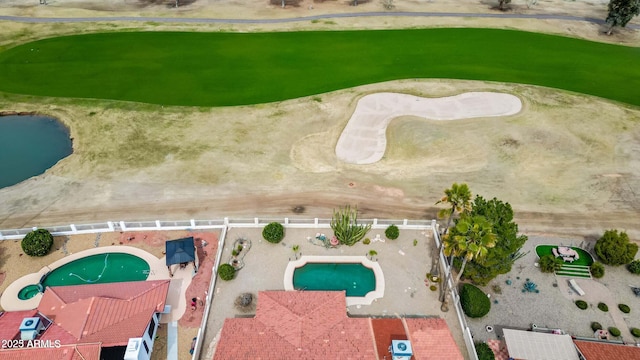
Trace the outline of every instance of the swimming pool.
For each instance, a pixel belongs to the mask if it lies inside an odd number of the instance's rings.
[[[19,291],[18,296],[21,300],[30,299],[48,286],[59,286],[93,284],[132,281],[142,281],[147,279],[150,273],[150,267],[148,263],[140,257],[125,253],[110,252],[106,253],[87,256],[67,263],[53,270],[44,276],[40,283],[41,287],[36,284],[31,284],[26,286]]]
[[[346,296],[364,296],[371,291],[375,290],[375,276],[373,270],[360,263],[308,263],[303,266],[294,270],[293,279],[293,285],[296,290],[346,290]]]
[[[356,305],[369,305],[376,299],[384,297],[385,280],[379,263],[370,260],[364,256],[303,256],[299,259],[288,263],[284,276],[284,290],[323,291],[345,291],[347,306]]]

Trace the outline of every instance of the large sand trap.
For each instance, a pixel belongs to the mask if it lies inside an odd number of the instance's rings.
[[[518,97],[508,94],[488,92],[468,92],[454,96],[438,98],[424,98],[411,95],[395,93],[378,93],[365,96],[358,101],[356,108],[340,137],[336,146],[336,154],[339,159],[345,162],[355,164],[369,164],[377,162],[383,157],[386,147],[386,130],[389,123],[395,118],[401,116],[417,116],[435,120],[458,120],[471,118],[505,116],[518,113],[522,107],[522,103]]]

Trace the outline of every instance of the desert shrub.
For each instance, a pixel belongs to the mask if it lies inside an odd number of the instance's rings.
[[[239,255],[239,252],[238,251],[234,249],[233,251],[232,249],[232,256],[234,256],[234,257]]]
[[[630,312],[631,310],[629,306],[625,304],[618,304],[618,307],[620,311],[626,314]]]
[[[363,240],[363,244],[368,245],[370,244],[371,240],[369,238],[366,238]]]
[[[631,334],[635,337],[640,337],[640,329],[634,327],[630,329]]]
[[[601,302],[597,304],[598,309],[599,309],[604,312],[608,312],[608,307],[605,303]]]
[[[587,309],[588,308],[588,304],[585,301],[581,300],[576,300],[575,303],[577,307],[583,310]]]
[[[431,291],[435,291],[437,290],[437,286],[435,285],[430,285],[430,287],[429,287]]]
[[[368,224],[364,225],[358,224],[357,213],[358,213],[357,208],[351,209],[351,207],[347,205],[346,207],[335,210],[334,208],[333,216],[330,225],[336,237],[340,243],[348,246],[352,246],[364,238],[366,234],[371,228],[372,224]]]
[[[495,356],[493,352],[487,343],[483,342],[478,342],[476,343],[475,344],[475,349],[476,353],[478,356],[478,360],[495,360]]]
[[[539,262],[539,266],[541,271],[547,273],[555,272],[556,270],[560,270],[563,264],[563,262],[561,259],[557,258],[550,254],[549,254],[540,258]]]
[[[490,311],[491,305],[490,299],[487,296],[482,290],[475,286],[470,284],[463,284],[460,293],[461,303],[464,313],[471,318],[479,318],[485,316]]]
[[[605,264],[615,266],[627,264],[634,260],[635,256],[638,251],[638,245],[630,242],[628,235],[624,232],[617,233],[619,232],[616,230],[607,230],[603,235],[596,243],[594,249],[601,262]]]
[[[609,327],[608,330],[609,334],[615,337],[619,337],[621,335],[621,331],[618,328],[614,327]]]
[[[53,244],[53,237],[48,230],[44,229],[38,229],[30,232],[25,236],[21,242],[21,246],[24,253],[30,256],[43,256],[48,254]]]
[[[222,264],[218,269],[218,273],[221,279],[227,281],[232,280],[235,276],[236,271],[234,267],[229,264]]]
[[[602,325],[598,322],[592,322],[591,324],[591,328],[594,332],[598,330],[600,330],[602,329]]]
[[[599,262],[594,262],[591,266],[590,270],[593,277],[596,278],[601,278],[603,277],[605,273],[605,269],[603,264]]]
[[[279,243],[284,237],[284,226],[277,222],[273,222],[266,225],[262,231],[262,235],[264,239],[271,243]]]
[[[640,260],[634,260],[630,263],[629,263],[627,267],[628,271],[634,274],[640,274]]]
[[[388,239],[393,240],[397,239],[399,236],[399,229],[396,225],[392,224],[393,225],[389,225],[385,231],[385,235]]]

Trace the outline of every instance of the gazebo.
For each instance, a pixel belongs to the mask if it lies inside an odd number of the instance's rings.
[[[166,243],[166,264],[168,268],[170,276],[173,276],[172,265],[179,264],[181,269],[186,267],[192,261],[196,273],[198,269],[196,262],[194,238],[192,237],[178,239],[167,241]]]

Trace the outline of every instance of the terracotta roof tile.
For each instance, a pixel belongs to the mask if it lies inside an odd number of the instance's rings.
[[[436,360],[462,360],[464,359],[444,319],[440,318],[427,318],[423,319],[415,318],[405,319],[411,343],[414,353],[414,358],[417,360],[425,359]]]
[[[368,359],[376,358],[368,319],[354,319],[346,317],[346,300],[344,292],[330,292],[267,291],[258,293],[258,302],[255,319],[226,319],[216,348],[215,359]]]
[[[392,340],[406,340],[409,338],[405,331],[404,325],[401,318],[394,318],[392,319],[372,319],[371,323],[374,334],[375,341],[378,357],[382,360],[385,356],[390,357],[390,353],[389,349]]]
[[[12,339],[19,334],[19,328],[21,324],[23,319],[29,317],[33,317],[37,314],[37,310],[29,310],[25,311],[20,311],[4,312],[0,314],[0,339]]]
[[[0,358],[3,360],[100,360],[100,354],[101,348],[99,343],[93,343],[95,344],[63,345],[58,348],[28,348],[8,350],[0,350]]]
[[[587,360],[600,360],[623,359],[627,360],[636,359],[640,359],[640,348],[632,346],[617,344],[610,344],[592,341],[580,341],[574,340],[574,342],[580,351]]]

